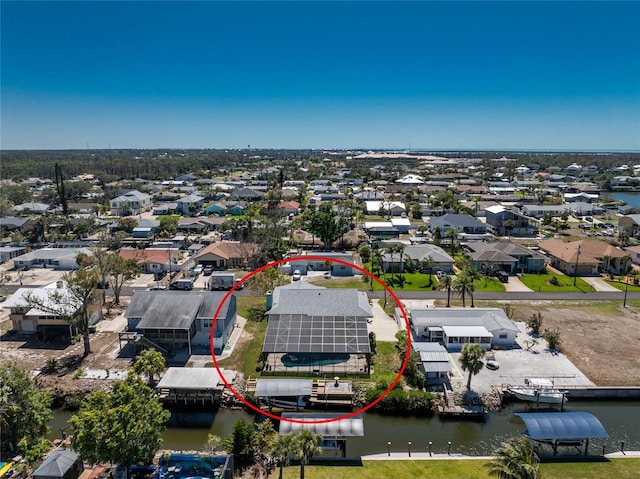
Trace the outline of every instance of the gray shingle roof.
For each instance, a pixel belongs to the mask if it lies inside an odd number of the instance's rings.
[[[411,322],[418,328],[430,325],[453,326],[483,326],[489,331],[500,329],[517,331],[515,324],[507,317],[502,309],[496,308],[429,308],[425,309],[411,309]]]
[[[462,214],[446,214],[439,217],[432,218],[429,220],[430,226],[434,227],[438,226],[442,226],[450,224],[462,227],[471,227],[475,228],[484,226],[484,224],[470,215]]]
[[[137,328],[144,329],[189,329],[196,317],[208,317],[212,318],[219,303],[224,297],[225,293],[217,292],[151,291],[141,291],[135,293],[125,314],[126,318],[141,318]],[[229,307],[234,303],[235,297],[225,303],[220,313],[220,317],[226,316]]]
[[[289,289],[275,288],[281,290],[274,297],[274,305],[267,313],[271,315],[280,314],[293,314],[313,316],[365,316],[370,318],[373,314],[365,292],[354,290],[347,290],[316,288],[312,289]]]

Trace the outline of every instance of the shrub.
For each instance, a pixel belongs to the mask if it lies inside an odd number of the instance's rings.
[[[73,378],[75,379],[79,379],[82,375],[84,372],[82,368],[78,368],[73,374]]]
[[[561,340],[560,333],[558,329],[552,330],[546,329],[541,336],[547,341],[548,349],[559,351],[561,350]]]
[[[542,326],[543,318],[541,312],[535,312],[527,319],[526,324],[527,328],[531,331],[532,334],[539,334]]]
[[[266,307],[261,305],[259,306],[251,306],[248,310],[248,315],[247,320],[255,322],[261,322],[265,319],[266,311]]]

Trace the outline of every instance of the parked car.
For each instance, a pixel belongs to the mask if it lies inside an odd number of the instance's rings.
[[[299,270],[295,270],[292,276],[292,280],[295,281],[297,281],[301,279],[301,271]]]
[[[203,265],[198,264],[194,269],[194,273],[197,275],[201,274],[202,273],[204,268]]]
[[[190,279],[179,279],[179,280],[169,284],[169,289],[174,290],[192,290],[193,288],[193,281]]]
[[[214,269],[215,268],[211,265],[208,265],[203,268],[203,273],[206,277],[207,276],[211,275]]]
[[[154,286],[152,287],[146,288],[145,292],[146,291],[164,291],[168,288],[165,286]]]

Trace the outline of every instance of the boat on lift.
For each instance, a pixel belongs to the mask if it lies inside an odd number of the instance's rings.
[[[567,391],[563,391],[555,387],[551,380],[542,378],[525,378],[525,386],[513,386],[508,389],[509,392],[522,401],[545,404],[562,404],[567,402]]]

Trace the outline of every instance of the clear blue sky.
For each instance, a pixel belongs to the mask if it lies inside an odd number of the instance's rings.
[[[449,2],[445,3],[325,2],[229,2],[1,2],[1,147],[5,149],[58,148],[216,148],[331,148],[526,149],[639,150],[640,144],[640,2]]]

